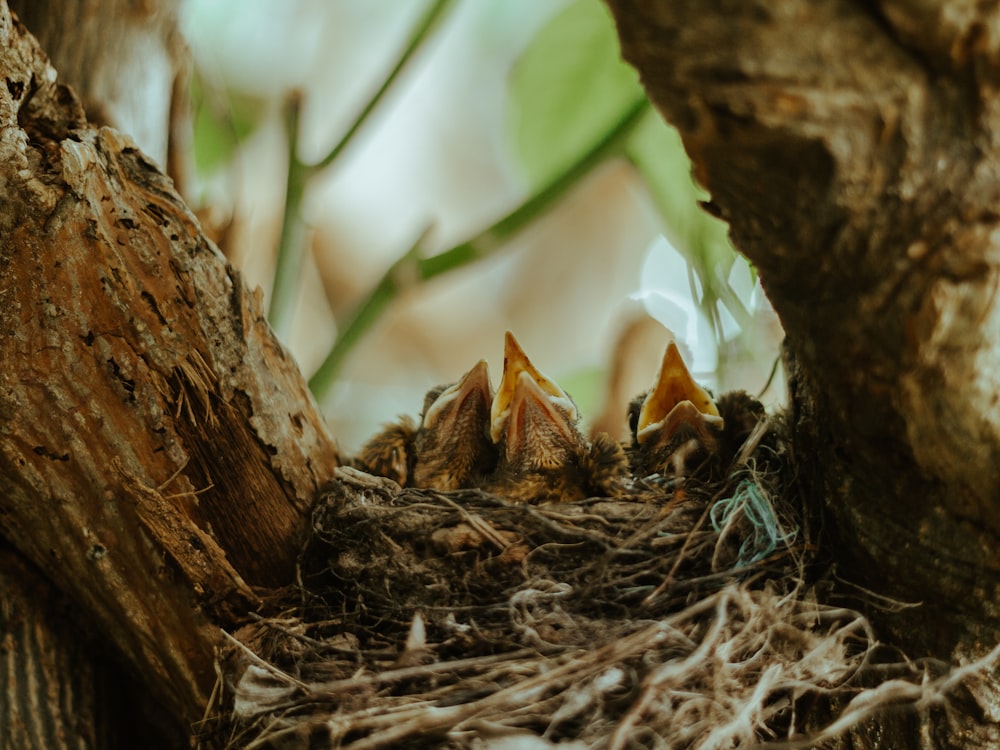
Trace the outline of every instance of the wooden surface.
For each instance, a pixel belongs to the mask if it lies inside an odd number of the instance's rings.
[[[902,2],[858,3],[847,0],[778,0],[738,2],[719,0],[609,0],[627,60],[637,66],[646,89],[666,119],[679,129],[698,178],[712,193],[711,210],[730,222],[734,242],[754,263],[788,334],[801,480],[812,499],[826,498],[826,542],[839,574],[883,595],[923,606],[903,610],[873,610],[886,629],[915,655],[980,653],[1000,637],[1000,314],[996,293],[1000,279],[1000,180],[1000,99],[995,94],[999,40],[996,8]]]
[[[169,139],[175,135],[167,128],[172,100],[171,91],[179,71],[184,70],[183,60],[186,50],[177,26],[178,0],[10,0],[9,6],[38,41],[59,74],[61,82],[70,85],[83,104],[91,124],[107,125],[130,135],[161,168],[167,167]]]
[[[249,586],[290,584],[311,498],[338,464],[337,452],[299,372],[264,320],[259,294],[249,290],[208,240],[169,182],[129,139],[112,130],[89,127],[71,91],[60,85],[26,30],[0,10],[0,180],[0,461],[0,533],[79,606],[80,616],[101,632],[176,716],[197,719],[214,680],[213,661],[219,625],[231,625],[257,603]]]
[[[92,657],[94,645],[74,620],[70,601],[53,590],[39,573],[8,548],[0,548],[0,631],[3,635],[5,647],[0,650],[0,693],[5,699],[0,701],[0,747],[24,750],[85,750],[98,746],[98,711],[95,691],[97,666]]]

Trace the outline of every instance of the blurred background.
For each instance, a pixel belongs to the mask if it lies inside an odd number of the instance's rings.
[[[512,330],[536,365],[576,398],[587,426],[624,437],[626,401],[653,383],[666,342],[674,336],[698,380],[718,391],[743,387],[773,407],[784,399],[783,377],[775,370],[782,332],[752,270],[727,242],[725,227],[697,205],[709,198],[695,186],[678,137],[645,102],[634,73],[620,61],[611,18],[600,0],[291,0],[185,0],[182,28],[195,60],[191,102],[196,168],[185,190],[233,265],[263,290],[275,330],[298,360],[343,450],[353,452],[384,422],[420,411],[424,392],[435,384],[454,381],[481,358],[487,358],[495,386],[502,370],[503,331]]]

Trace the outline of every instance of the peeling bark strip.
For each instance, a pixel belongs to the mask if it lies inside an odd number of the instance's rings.
[[[848,0],[608,0],[618,25],[624,56],[637,67],[651,98],[681,133],[699,180],[711,191],[714,209],[730,222],[736,245],[755,263],[784,325],[797,374],[798,454],[814,461],[809,480],[816,495],[826,497],[833,530],[829,542],[842,574],[884,594],[925,605],[898,618],[883,618],[913,650],[947,655],[956,644],[987,646],[1000,636],[1000,314],[997,291],[1000,280],[1000,97],[996,96],[1000,13],[993,5],[852,2]]]
[[[170,184],[128,139],[111,130],[89,128],[71,91],[61,85],[34,41],[0,2],[0,456],[0,533],[80,604],[82,616],[93,621],[177,717],[198,718],[214,676],[212,662],[218,624],[231,623],[255,601],[246,584],[279,585],[290,581],[313,493],[332,476],[338,454],[296,366],[267,327],[259,296],[248,292],[201,230]]]

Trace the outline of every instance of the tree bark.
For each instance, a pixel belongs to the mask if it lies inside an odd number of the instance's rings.
[[[133,137],[146,155],[167,168],[173,86],[179,69],[183,46],[177,26],[177,0],[11,0],[10,7],[38,40],[65,84],[70,85],[83,104],[89,123],[110,126]]]
[[[275,586],[291,582],[311,498],[337,465],[337,452],[294,361],[276,341],[264,318],[259,294],[250,293],[203,233],[170,184],[126,136],[89,126],[73,93],[60,82],[33,39],[0,3],[0,329],[0,533],[77,604],[82,618],[114,645],[126,663],[176,719],[187,723],[199,719],[214,679],[213,660],[220,627],[234,624],[258,603],[250,585]]]
[[[730,223],[734,244],[752,260],[784,325],[791,357],[797,454],[811,495],[825,499],[828,553],[835,558],[840,575],[884,595],[922,605],[901,615],[875,613],[888,632],[914,655],[980,652],[1000,636],[1000,409],[1000,311],[996,297],[1000,274],[1000,180],[1000,97],[996,96],[1000,14],[991,6],[838,0],[608,0],[619,30],[624,57],[636,66],[652,101],[680,131],[698,179],[712,194],[711,208]]]
[[[864,4],[841,0],[611,0],[627,58],[637,65],[653,100],[682,133],[698,178],[713,193],[711,208],[730,221],[736,244],[753,260],[786,327],[792,360],[796,449],[808,488],[828,506],[828,548],[845,576],[889,596],[924,604],[880,621],[913,655],[977,653],[998,639],[1000,456],[998,266],[998,164],[997,17],[986,10],[899,2]],[[33,40],[0,2],[0,468],[0,534],[70,599],[80,618],[114,646],[128,666],[181,723],[198,719],[214,677],[212,665],[220,631],[258,603],[252,585],[275,586],[290,582],[310,499],[337,465],[337,453],[300,375],[264,321],[260,303],[204,236],[172,187],[126,136],[89,126],[73,93],[61,84]],[[62,650],[22,676],[73,667]]]
[[[92,657],[93,644],[67,614],[73,610],[69,600],[53,590],[42,575],[10,549],[0,549],[0,621],[6,647],[0,650],[0,714],[0,747],[23,749],[84,750],[99,746],[98,710],[94,687],[97,682],[95,661]]]

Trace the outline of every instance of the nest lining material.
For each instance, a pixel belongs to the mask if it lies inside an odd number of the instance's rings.
[[[998,653],[949,674],[943,665],[913,663],[895,653],[888,661],[866,618],[856,611],[821,604],[803,581],[810,549],[803,514],[782,494],[780,440],[746,457],[727,479],[709,484],[646,478],[625,498],[592,498],[581,503],[522,505],[479,491],[439,492],[401,488],[393,482],[345,467],[315,507],[312,534],[300,558],[300,587],[274,599],[276,613],[238,630],[219,663],[220,681],[199,736],[204,748],[569,747],[739,748],[766,745],[808,747],[847,735],[873,715],[904,705],[926,710],[946,703],[959,684],[969,686]]]

